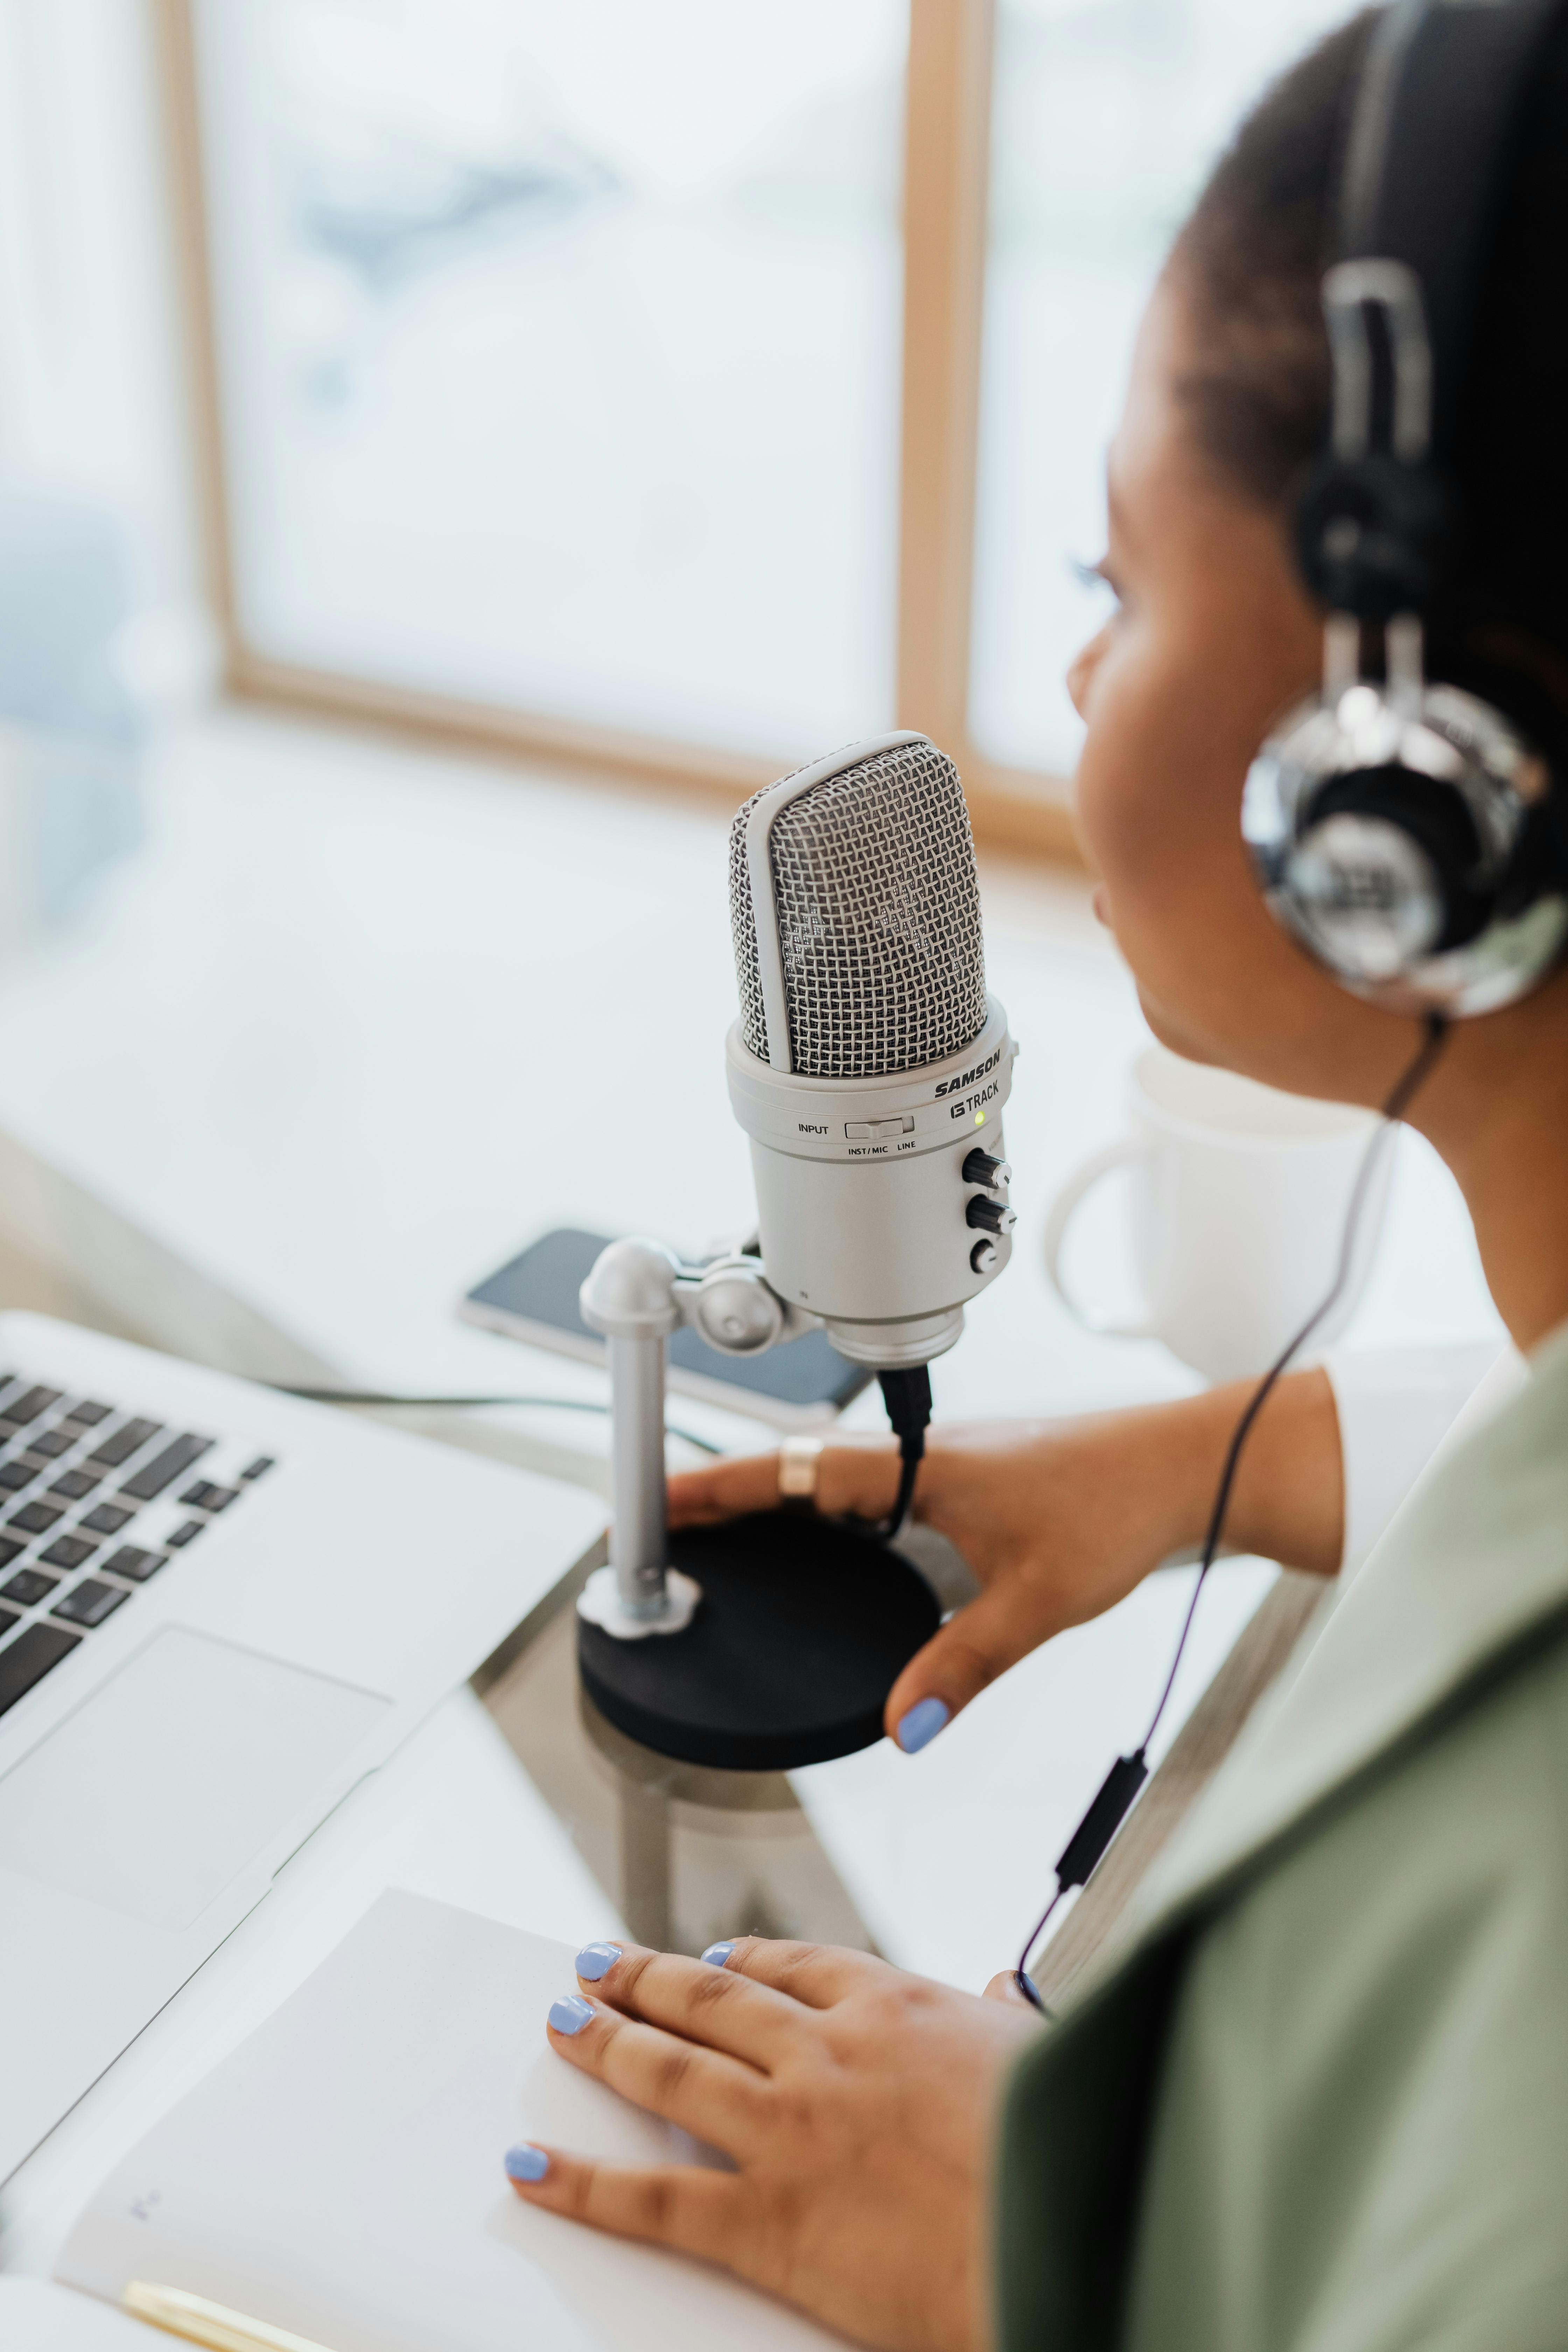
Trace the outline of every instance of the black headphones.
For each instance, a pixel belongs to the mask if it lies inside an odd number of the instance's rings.
[[[1296,549],[1306,584],[1327,608],[1322,690],[1286,716],[1258,754],[1246,782],[1242,830],[1271,912],[1348,990],[1394,1011],[1462,1016],[1495,1010],[1531,990],[1561,956],[1568,935],[1568,875],[1546,803],[1565,789],[1513,719],[1487,699],[1425,676],[1425,627],[1458,534],[1448,468],[1494,213],[1524,94],[1563,0],[1396,0],[1376,28],[1359,78],[1336,194],[1336,258],[1321,289],[1332,362],[1331,445],[1307,478],[1297,508]]]

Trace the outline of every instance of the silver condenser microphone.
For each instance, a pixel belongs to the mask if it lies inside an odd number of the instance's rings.
[[[965,1307],[1008,1263],[1014,1221],[1001,1125],[1016,1051],[1002,1006],[986,994],[977,872],[968,818],[956,767],[923,736],[901,731],[850,746],[761,791],[738,812],[731,835],[731,909],[742,1011],[727,1043],[731,1104],[752,1141],[763,1267],[779,1298],[821,1322],[842,1355],[879,1370],[924,1365],[955,1343]]]
[[[683,1267],[658,1243],[629,1239],[606,1247],[582,1289],[583,1316],[610,1343],[614,1444],[610,1565],[594,1574],[578,1601],[578,1663],[586,1696],[622,1733],[668,1757],[734,1769],[779,1769],[851,1752],[879,1737],[883,1702],[895,1676],[940,1622],[934,1596],[910,1562],[887,1546],[909,1510],[931,1405],[928,1365],[961,1336],[964,1307],[1007,1264],[1014,1222],[1001,1126],[1016,1051],[1002,1006],[986,994],[976,862],[957,769],[922,735],[898,731],[846,748],[756,793],[736,814],[731,836],[731,907],[742,1012],[726,1044],[730,1099],[752,1142],[759,1244],[699,1267]],[[882,1527],[774,1514],[669,1535],[664,1513],[664,1349],[682,1323],[725,1353],[752,1354],[819,1324],[841,1354],[877,1370],[902,1458],[897,1501]]]

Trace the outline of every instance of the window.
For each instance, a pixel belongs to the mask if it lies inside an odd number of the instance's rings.
[[[903,22],[898,0],[800,0],[738,7],[727,0],[203,0],[196,17],[237,620],[262,656],[779,759],[799,746],[892,723],[900,285],[897,203]]]
[[[1266,79],[1344,10],[1335,0],[163,0],[205,237],[198,287],[231,662],[237,684],[713,781],[736,796],[793,761],[891,723],[925,728],[959,757],[980,834],[1059,850],[1068,841],[1061,790],[1078,740],[1059,677],[1094,615],[1072,564],[1100,551],[1100,471],[1140,307],[1170,234],[1234,119]]]
[[[1338,0],[1001,0],[997,23],[971,696],[971,732],[984,754],[1019,769],[1069,772],[1081,732],[1061,677],[1072,651],[1098,625],[1095,598],[1079,570],[1104,551],[1102,460],[1121,398],[1138,319],[1168,244],[1236,121],[1268,80],[1347,12]]]

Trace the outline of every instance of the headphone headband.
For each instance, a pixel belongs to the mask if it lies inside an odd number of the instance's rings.
[[[1401,263],[1420,288],[1432,384],[1431,447],[1440,465],[1456,449],[1468,382],[1480,277],[1512,151],[1511,136],[1536,62],[1563,0],[1397,0],[1377,26],[1360,79],[1346,140],[1333,231],[1336,261]]]

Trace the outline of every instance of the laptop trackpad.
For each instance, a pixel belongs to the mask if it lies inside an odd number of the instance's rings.
[[[187,1927],[333,1775],[384,1713],[392,1701],[175,1626],[164,1628],[0,1780],[0,1864],[170,1931]]]

